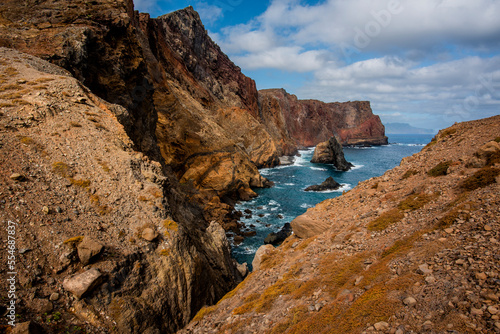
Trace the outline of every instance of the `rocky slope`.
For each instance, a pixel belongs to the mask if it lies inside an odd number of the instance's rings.
[[[291,223],[295,233],[276,249],[259,249],[258,270],[254,272],[216,305],[202,309],[188,327],[179,333],[481,333],[500,333],[500,266],[500,115],[487,119],[457,124],[440,132],[421,152],[404,159],[399,166],[379,177],[362,182],[355,188],[339,197],[322,202]]]
[[[202,209],[186,201],[185,192],[188,188],[179,185],[175,177],[165,165],[138,151],[116,116],[127,112],[122,106],[108,103],[93,94],[65,70],[37,58],[0,47],[0,163],[2,167],[0,178],[0,205],[1,239],[6,242],[9,221],[15,222],[17,303],[16,322],[33,321],[43,326],[48,333],[76,332],[97,333],[147,333],[172,332],[181,327],[204,305],[214,303],[235,284],[236,274],[224,230],[216,223],[209,224],[203,218]],[[7,278],[7,252],[6,247],[0,253],[1,277]],[[7,285],[1,284],[0,292],[3,297],[0,313],[6,312]],[[86,286],[82,276],[70,277],[80,274],[90,275],[90,284]],[[7,319],[2,317],[3,326]]]
[[[337,135],[342,145],[380,145],[387,144],[384,127],[378,116],[373,114],[369,102],[365,101],[325,103],[317,100],[298,100],[296,96],[289,94],[284,89],[270,89],[259,91],[260,116],[270,133],[277,142],[281,143],[284,152],[288,151],[290,147],[298,146],[315,146],[321,142],[327,141],[331,137]]]

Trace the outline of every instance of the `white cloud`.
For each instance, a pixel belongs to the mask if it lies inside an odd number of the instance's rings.
[[[274,47],[267,50],[263,50],[258,53],[253,53],[249,55],[241,57],[236,56],[232,59],[241,66],[248,69],[271,68],[297,72],[307,72],[319,70],[325,65],[327,55],[326,52],[320,50],[306,51],[299,47]]]
[[[200,17],[205,24],[212,24],[223,17],[223,12],[222,8],[212,5],[209,4],[205,2],[199,2],[194,6],[195,10],[199,13]]]

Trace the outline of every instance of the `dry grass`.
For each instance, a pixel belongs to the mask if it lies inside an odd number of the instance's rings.
[[[370,231],[380,231],[384,230],[391,225],[396,223],[401,220],[404,216],[404,214],[397,208],[384,212],[379,217],[372,221],[367,225],[367,229]]]
[[[78,237],[73,237],[64,241],[63,243],[70,246],[74,248],[79,245],[82,241],[84,237],[85,236],[76,236]]]
[[[98,163],[105,172],[109,173],[110,171],[109,165],[104,161],[100,160],[102,159],[97,158],[96,159]]]
[[[11,76],[15,76],[19,74],[18,70],[13,67],[6,67],[8,68],[4,68],[4,70],[3,70],[6,75]]]
[[[496,178],[500,173],[500,169],[488,167],[485,167],[475,173],[460,183],[460,188],[464,190],[471,191],[475,190],[479,188],[485,187],[491,184],[496,183]]]
[[[431,195],[420,193],[422,194],[414,194],[409,196],[398,204],[399,209],[404,211],[408,210],[413,211],[421,208],[434,199],[437,198],[438,194],[435,194]]]
[[[403,181],[405,179],[411,178],[410,177],[418,174],[418,171],[411,169],[407,171],[406,171],[404,175],[402,177]]]
[[[0,92],[3,92],[9,90],[22,90],[22,86],[18,84],[7,84],[9,85],[4,85],[0,87]]]
[[[90,180],[82,179],[78,179],[70,178],[69,180],[72,185],[83,188],[87,188],[90,186],[91,182]]]
[[[447,175],[448,168],[451,166],[452,162],[453,161],[448,161],[444,162],[441,162],[426,173],[430,176],[433,177],[435,177]]]
[[[101,215],[102,216],[109,214],[112,210],[110,207],[101,203],[101,200],[99,196],[95,194],[91,194],[89,197],[90,200],[93,205],[95,206],[97,213]]]
[[[52,170],[54,173],[66,178],[71,177],[73,174],[70,166],[63,162],[54,162],[52,165]]]

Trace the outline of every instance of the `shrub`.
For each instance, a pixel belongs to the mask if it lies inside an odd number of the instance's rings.
[[[491,184],[496,183],[496,178],[500,173],[500,169],[490,167],[486,167],[478,171],[466,179],[460,184],[460,188],[466,190],[471,191],[480,188],[485,187]]]
[[[63,177],[68,177],[72,176],[72,172],[70,166],[63,162],[55,162],[52,164],[52,168],[53,172]]]
[[[410,177],[418,174],[418,171],[411,169],[407,171],[406,172],[402,177],[402,179],[406,179]]]
[[[445,161],[447,162],[442,162],[437,165],[426,173],[431,177],[435,177],[447,175],[448,168],[449,168],[452,163],[452,161]]]

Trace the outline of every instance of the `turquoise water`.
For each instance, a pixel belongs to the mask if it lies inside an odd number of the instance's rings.
[[[264,238],[271,232],[278,232],[284,224],[291,221],[297,216],[302,214],[309,208],[326,199],[340,196],[343,191],[351,189],[361,181],[384,174],[388,170],[398,165],[403,158],[418,152],[432,139],[433,135],[389,135],[389,145],[365,148],[344,148],[344,153],[347,160],[356,166],[348,172],[340,172],[330,165],[310,163],[314,148],[300,151],[301,157],[297,157],[293,165],[259,170],[262,175],[276,183],[272,188],[255,190],[259,196],[251,201],[238,203],[236,209],[242,211],[249,208],[252,212],[252,217],[239,219],[250,229],[258,232],[255,236],[245,238],[244,242],[232,248],[233,257],[240,263],[246,262],[250,265],[256,251],[263,243]],[[343,186],[338,190],[326,192],[304,192],[305,187],[323,182],[330,175]]]

